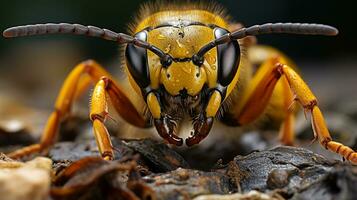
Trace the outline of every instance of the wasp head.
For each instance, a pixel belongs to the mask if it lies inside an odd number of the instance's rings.
[[[217,48],[199,55],[200,50],[204,45],[228,32],[224,29],[217,27],[212,27],[200,24],[192,24],[183,22],[183,24],[162,26],[158,28],[146,29],[137,33],[135,37],[143,41],[147,41],[165,54],[159,58],[154,52],[148,51],[133,44],[128,44],[126,51],[127,67],[131,75],[140,89],[148,105],[150,111],[153,116],[155,125],[160,135],[166,139],[171,143],[178,145],[182,145],[182,139],[174,136],[176,125],[187,116],[193,121],[193,137],[187,139],[185,144],[190,145],[195,144],[202,140],[209,132],[213,123],[213,119],[226,96],[227,86],[235,84],[233,80],[237,73],[240,55],[240,50],[237,40],[223,45]]]

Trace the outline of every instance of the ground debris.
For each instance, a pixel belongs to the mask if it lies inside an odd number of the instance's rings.
[[[53,185],[51,189],[51,197],[55,199],[81,199],[85,200],[100,199],[125,199],[132,200],[141,199],[142,195],[151,195],[150,189],[141,189],[146,187],[140,184],[141,182],[136,175],[131,175],[136,173],[135,170],[136,165],[135,161],[127,162],[112,161],[112,162],[103,160],[99,157],[86,157],[71,164],[57,175],[53,181]]]
[[[173,170],[179,167],[189,168],[189,166],[185,160],[177,153],[166,145],[164,143],[149,139],[135,140],[121,140],[121,139],[112,137],[112,141],[116,160],[121,160],[125,158],[131,158],[136,157],[135,159],[141,167],[143,172],[145,171],[152,172],[165,172]],[[55,168],[62,169],[72,162],[76,161],[89,156],[98,156],[99,154],[98,149],[94,140],[80,140],[75,142],[62,142],[56,143],[49,153],[49,157],[54,161]]]
[[[254,152],[246,156],[238,156],[227,166],[227,174],[235,181],[241,192],[248,192],[252,190],[258,190],[264,192],[270,192],[275,191],[285,198],[290,199],[305,199],[312,196],[316,199],[353,199],[355,194],[354,190],[352,186],[357,184],[357,168],[348,163],[343,163],[339,161],[330,161],[323,157],[303,148],[287,147],[278,147],[271,150]]]
[[[180,154],[170,148],[166,145],[164,143],[149,139],[144,139],[142,140],[132,140],[125,142],[127,146],[144,156],[150,163],[152,171],[155,172],[166,172],[174,170],[180,167],[185,168],[189,168],[189,165]]]
[[[279,147],[269,150],[252,152],[246,156],[236,156],[232,161],[218,165],[213,168],[204,171],[190,168],[186,161],[176,152],[163,143],[151,139],[129,140],[122,140],[118,138],[112,138],[116,159],[112,161],[105,161],[100,157],[94,140],[81,140],[73,142],[58,142],[48,154],[54,163],[52,167],[53,175],[50,193],[52,199],[77,199],[86,200],[127,199],[131,200],[144,199],[201,199],[219,198],[227,199],[307,199],[312,196],[316,199],[353,199],[354,191],[354,185],[357,185],[357,167],[337,160],[329,160],[304,148],[286,147]],[[7,168],[21,168],[25,163],[11,160],[4,155],[0,155],[0,166],[7,166]],[[256,193],[249,193],[253,190],[259,191]],[[241,197],[238,193],[245,194]]]
[[[179,168],[175,170],[167,173],[154,174],[147,176],[143,177],[143,180],[157,193],[158,199],[190,199],[196,196],[206,194],[229,194],[233,189],[229,177],[221,173],[213,172],[205,172],[197,170]]]
[[[189,164],[174,150],[163,143],[150,139],[124,140],[112,137],[116,160],[112,161],[105,161],[99,155],[95,140],[80,140],[73,142],[59,142],[49,151],[49,157],[54,161],[53,168],[54,174],[51,191],[51,199],[80,199],[85,200],[100,199],[127,199],[131,200],[144,199],[191,199],[195,198],[248,199],[307,199],[312,196],[316,199],[353,199],[354,191],[353,185],[357,185],[357,167],[337,160],[329,160],[304,148],[286,147],[278,147],[270,150],[260,151],[255,151],[245,156],[237,156],[228,163],[222,162],[214,167],[207,170],[199,170],[190,168]],[[2,162],[11,162],[14,167],[21,167],[23,163],[10,160],[5,156],[0,156]],[[250,193],[253,189],[261,193]],[[237,193],[245,194],[241,196]]]

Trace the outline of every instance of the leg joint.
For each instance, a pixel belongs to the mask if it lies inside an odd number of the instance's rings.
[[[91,59],[89,59],[82,62],[82,64],[86,67],[91,67],[95,65],[97,65],[99,64],[95,61]]]
[[[323,147],[324,145],[325,149],[328,149],[328,143],[333,140],[331,139],[333,138],[327,137],[325,138],[320,142]]]
[[[284,65],[285,64],[279,63],[278,62],[275,66],[275,69],[274,70],[276,78],[279,79],[284,73],[283,69]]]
[[[107,76],[103,76],[100,78],[101,79],[99,80],[104,82],[104,87],[106,90],[109,86],[111,81]]]
[[[97,64],[94,60],[88,59],[90,60],[83,61],[82,64],[84,68],[84,71],[88,73],[90,73],[90,72],[93,67],[93,66]]]
[[[64,114],[63,111],[62,112],[60,108],[54,107],[54,111],[53,112],[57,114],[58,117],[63,117]]]
[[[84,72],[85,72],[90,75],[92,75],[94,68],[99,67],[100,69],[100,64],[95,61],[95,60],[90,59],[85,61],[84,60],[81,64],[83,67]]]
[[[311,100],[308,104],[302,106],[304,107],[304,108],[308,110],[312,110],[316,105],[317,107],[317,103],[318,104],[316,99]]]
[[[104,114],[90,114],[90,120],[93,121],[98,120],[102,122],[104,122],[106,117],[106,115]]]
[[[101,154],[102,158],[104,158],[106,160],[113,160],[113,152],[111,151],[106,151],[102,153]]]

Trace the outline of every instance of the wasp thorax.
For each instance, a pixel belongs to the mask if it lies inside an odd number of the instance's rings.
[[[191,62],[174,62],[167,68],[162,68],[161,72],[160,81],[163,86],[168,93],[173,96],[179,95],[183,91],[187,91],[187,95],[194,96],[200,93],[203,87],[206,82],[206,74],[204,68],[196,66]]]

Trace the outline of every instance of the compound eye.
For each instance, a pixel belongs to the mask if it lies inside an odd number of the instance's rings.
[[[126,62],[129,72],[137,84],[142,88],[146,88],[150,83],[150,79],[148,62],[147,55],[147,50],[144,48],[139,47],[132,44],[128,44],[125,51]],[[144,41],[147,41],[147,31],[141,31],[133,36],[137,38]]]
[[[237,72],[240,60],[240,47],[237,41],[235,40],[228,43],[222,44],[217,46],[218,68],[218,82],[223,86],[228,86],[232,81]],[[218,27],[214,29],[214,34],[216,39],[228,33],[228,31],[222,28]]]

